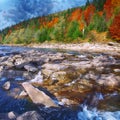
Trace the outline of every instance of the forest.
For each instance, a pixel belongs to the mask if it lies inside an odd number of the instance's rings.
[[[93,0],[91,1],[87,0],[86,5],[75,8],[70,9],[57,13],[51,14],[47,16],[38,17],[33,19],[24,21],[20,23],[7,28],[1,31],[0,32],[0,43],[3,44],[29,44],[33,43],[54,42],[59,42],[68,43],[73,42],[71,43],[88,42],[102,42],[113,41],[120,42],[120,0]]]

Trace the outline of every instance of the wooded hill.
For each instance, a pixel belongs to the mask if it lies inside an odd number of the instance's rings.
[[[37,43],[41,43],[46,41],[51,42],[63,42],[67,43],[72,42],[101,42],[106,42],[107,40],[111,40],[120,41],[120,0],[94,0],[91,2],[87,0],[86,5],[81,7],[66,10],[66,11],[61,12],[46,16],[31,19],[20,23],[5,29],[0,32],[0,42],[4,44],[24,44]]]

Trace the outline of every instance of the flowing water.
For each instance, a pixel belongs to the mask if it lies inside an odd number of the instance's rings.
[[[84,99],[84,101],[78,105],[66,106],[61,102],[57,102],[61,105],[60,106],[59,108],[47,108],[34,105],[31,100],[28,99],[30,98],[24,98],[20,99],[13,97],[20,93],[22,88],[20,84],[21,84],[22,80],[24,82],[25,80],[22,75],[23,74],[19,74],[19,76],[16,75],[16,78],[6,78],[6,76],[2,76],[0,79],[0,113],[6,113],[12,111],[13,111],[19,114],[29,111],[34,110],[38,111],[45,119],[46,120],[120,120],[120,89],[119,84],[117,91],[116,89],[111,91],[112,92],[105,92],[101,93],[100,91],[94,91],[92,94],[95,97],[91,98],[91,94],[89,94],[88,94],[86,99]],[[14,55],[22,53],[25,51],[28,51],[34,49],[35,51],[35,48],[19,47],[0,46],[0,57],[8,57],[11,55],[15,56]],[[10,91],[3,90],[2,85],[7,81],[11,81]],[[112,69],[113,68],[117,69],[116,70],[120,69],[119,67],[120,63],[120,56],[118,56],[118,59],[115,55],[118,64],[112,66],[111,65],[111,70],[108,71],[114,72]],[[66,51],[66,52],[70,54],[77,55],[84,57],[86,53],[82,54],[78,52],[68,52]],[[93,58],[94,57],[98,55],[99,56],[105,56],[105,54],[92,53]],[[44,53],[45,53],[51,50],[49,49],[36,49],[39,51],[44,51]],[[96,102],[93,104],[88,101],[95,98],[94,102]],[[120,76],[120,71],[118,71],[114,74],[117,74],[117,76]],[[50,51],[54,53],[58,52],[59,51],[53,50]],[[76,82],[71,81],[73,82],[68,84],[70,86]],[[115,56],[106,55],[110,57],[108,58],[112,58]],[[103,101],[98,105],[98,103],[99,101]],[[100,75],[102,73],[101,72],[99,73],[95,73]],[[66,100],[66,98],[63,98],[63,100]],[[61,52],[65,52],[65,51],[61,51]],[[111,72],[105,71],[109,73]],[[120,81],[119,78],[118,81]]]

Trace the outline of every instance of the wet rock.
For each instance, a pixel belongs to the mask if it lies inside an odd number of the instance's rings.
[[[70,105],[75,104],[73,105],[78,104],[74,101],[66,98],[62,98],[64,99],[60,99],[62,100],[58,103],[61,105]]]
[[[98,84],[108,87],[114,88],[115,87],[119,85],[120,81],[120,79],[117,79],[117,75],[116,77],[115,75],[111,73],[112,74],[102,74],[100,78],[99,78],[97,82],[98,82]],[[106,89],[107,89],[107,88],[106,87]]]
[[[8,69],[14,67],[14,66],[13,62],[9,61],[5,61],[3,64],[7,70]]]
[[[23,98],[27,96],[28,94],[24,91],[22,91],[17,98]]]
[[[34,111],[30,111],[25,113],[24,113],[18,117],[17,118],[16,120],[44,120],[44,119],[38,112]]]
[[[49,78],[54,71],[52,70],[46,69],[42,69],[42,74],[43,74],[45,78]]]
[[[70,64],[72,66],[76,68],[77,69],[87,69],[92,67],[92,63],[91,65],[90,61],[83,61],[81,62],[74,62]]]
[[[0,66],[0,72],[2,72],[4,68],[3,66]]]
[[[3,61],[4,62],[10,57],[6,56],[2,56],[1,58],[0,56],[0,65]]]
[[[64,53],[56,53],[56,55],[53,55],[49,56],[50,61],[55,62],[57,63],[58,61],[58,63],[65,59],[64,55],[62,54]]]
[[[115,74],[116,73],[120,73],[120,69],[114,69]]]
[[[9,89],[8,95],[14,98],[18,98],[18,97],[22,90],[21,91],[21,87],[20,89],[18,85],[17,87],[13,88],[10,90]]]
[[[18,54],[19,55],[15,55],[11,58],[14,60],[22,58],[22,55]]]
[[[6,83],[2,86],[4,90],[9,90],[11,85],[9,81],[6,81],[8,82],[4,82]]]
[[[84,77],[85,79],[90,80],[95,80],[95,82],[98,78],[97,74],[96,76],[95,73],[93,71],[89,71]]]
[[[17,114],[16,114],[13,112],[9,112],[8,114],[8,118],[11,120],[13,120],[17,118]]]
[[[41,71],[39,71],[37,75],[36,75],[34,79],[30,80],[31,83],[35,83],[39,84],[43,83],[43,74],[42,76]]]
[[[25,63],[17,64],[16,67],[17,69],[21,69],[25,67],[24,66],[28,64],[28,62],[23,62]]]
[[[119,111],[120,109],[120,94],[115,94],[117,93],[110,94],[110,93],[106,95],[102,101],[100,101],[98,105],[98,109],[102,110],[111,111]]]
[[[15,58],[14,66],[15,64],[16,68],[21,69],[27,64],[29,63],[29,60],[27,60],[23,58],[17,58],[16,60]]]
[[[28,64],[23,67],[29,72],[34,72],[32,73],[39,71],[37,70],[39,69],[34,66],[30,64]]]
[[[110,46],[114,46],[117,45],[113,42],[108,42],[108,45]]]
[[[47,69],[57,71],[64,70],[69,67],[62,64],[55,64],[47,63],[42,66],[43,69]]]
[[[16,120],[16,119],[18,115],[19,114],[17,114],[12,111],[8,113],[0,113],[0,120]]]
[[[60,81],[58,80],[64,80],[66,77],[66,72],[64,71],[58,71],[60,72],[55,72],[50,76],[51,80],[55,81],[56,80]]]
[[[18,81],[27,79],[28,80],[33,79],[34,75],[34,74],[27,71],[17,70],[11,69],[9,70],[4,70],[1,72],[0,73],[0,77],[2,78],[6,78],[10,80],[17,80]]]
[[[33,102],[33,103],[38,104],[42,104],[48,107],[55,106],[53,107],[57,107],[57,106],[49,96],[44,93],[44,92],[39,90],[31,85],[30,83],[26,82],[24,83],[22,83],[22,85],[29,96]]]

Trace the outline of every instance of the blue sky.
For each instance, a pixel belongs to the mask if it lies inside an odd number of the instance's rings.
[[[14,6],[15,2],[18,2],[19,0],[0,0],[0,10],[6,10],[9,9]],[[80,0],[80,1],[83,1],[83,2],[87,0]],[[60,1],[58,0],[58,1]],[[57,1],[57,0],[56,0]]]
[[[15,5],[13,3],[16,1],[14,0],[0,0],[0,10],[4,10],[9,9]]]
[[[46,15],[51,13],[55,13],[55,12],[64,10],[70,8],[79,6],[85,4],[86,0],[37,0],[35,1],[37,2],[33,2],[36,0],[4,0],[0,0],[0,30],[5,28],[6,27],[7,27],[20,22],[24,20],[32,18],[32,17],[41,16],[44,14]]]

